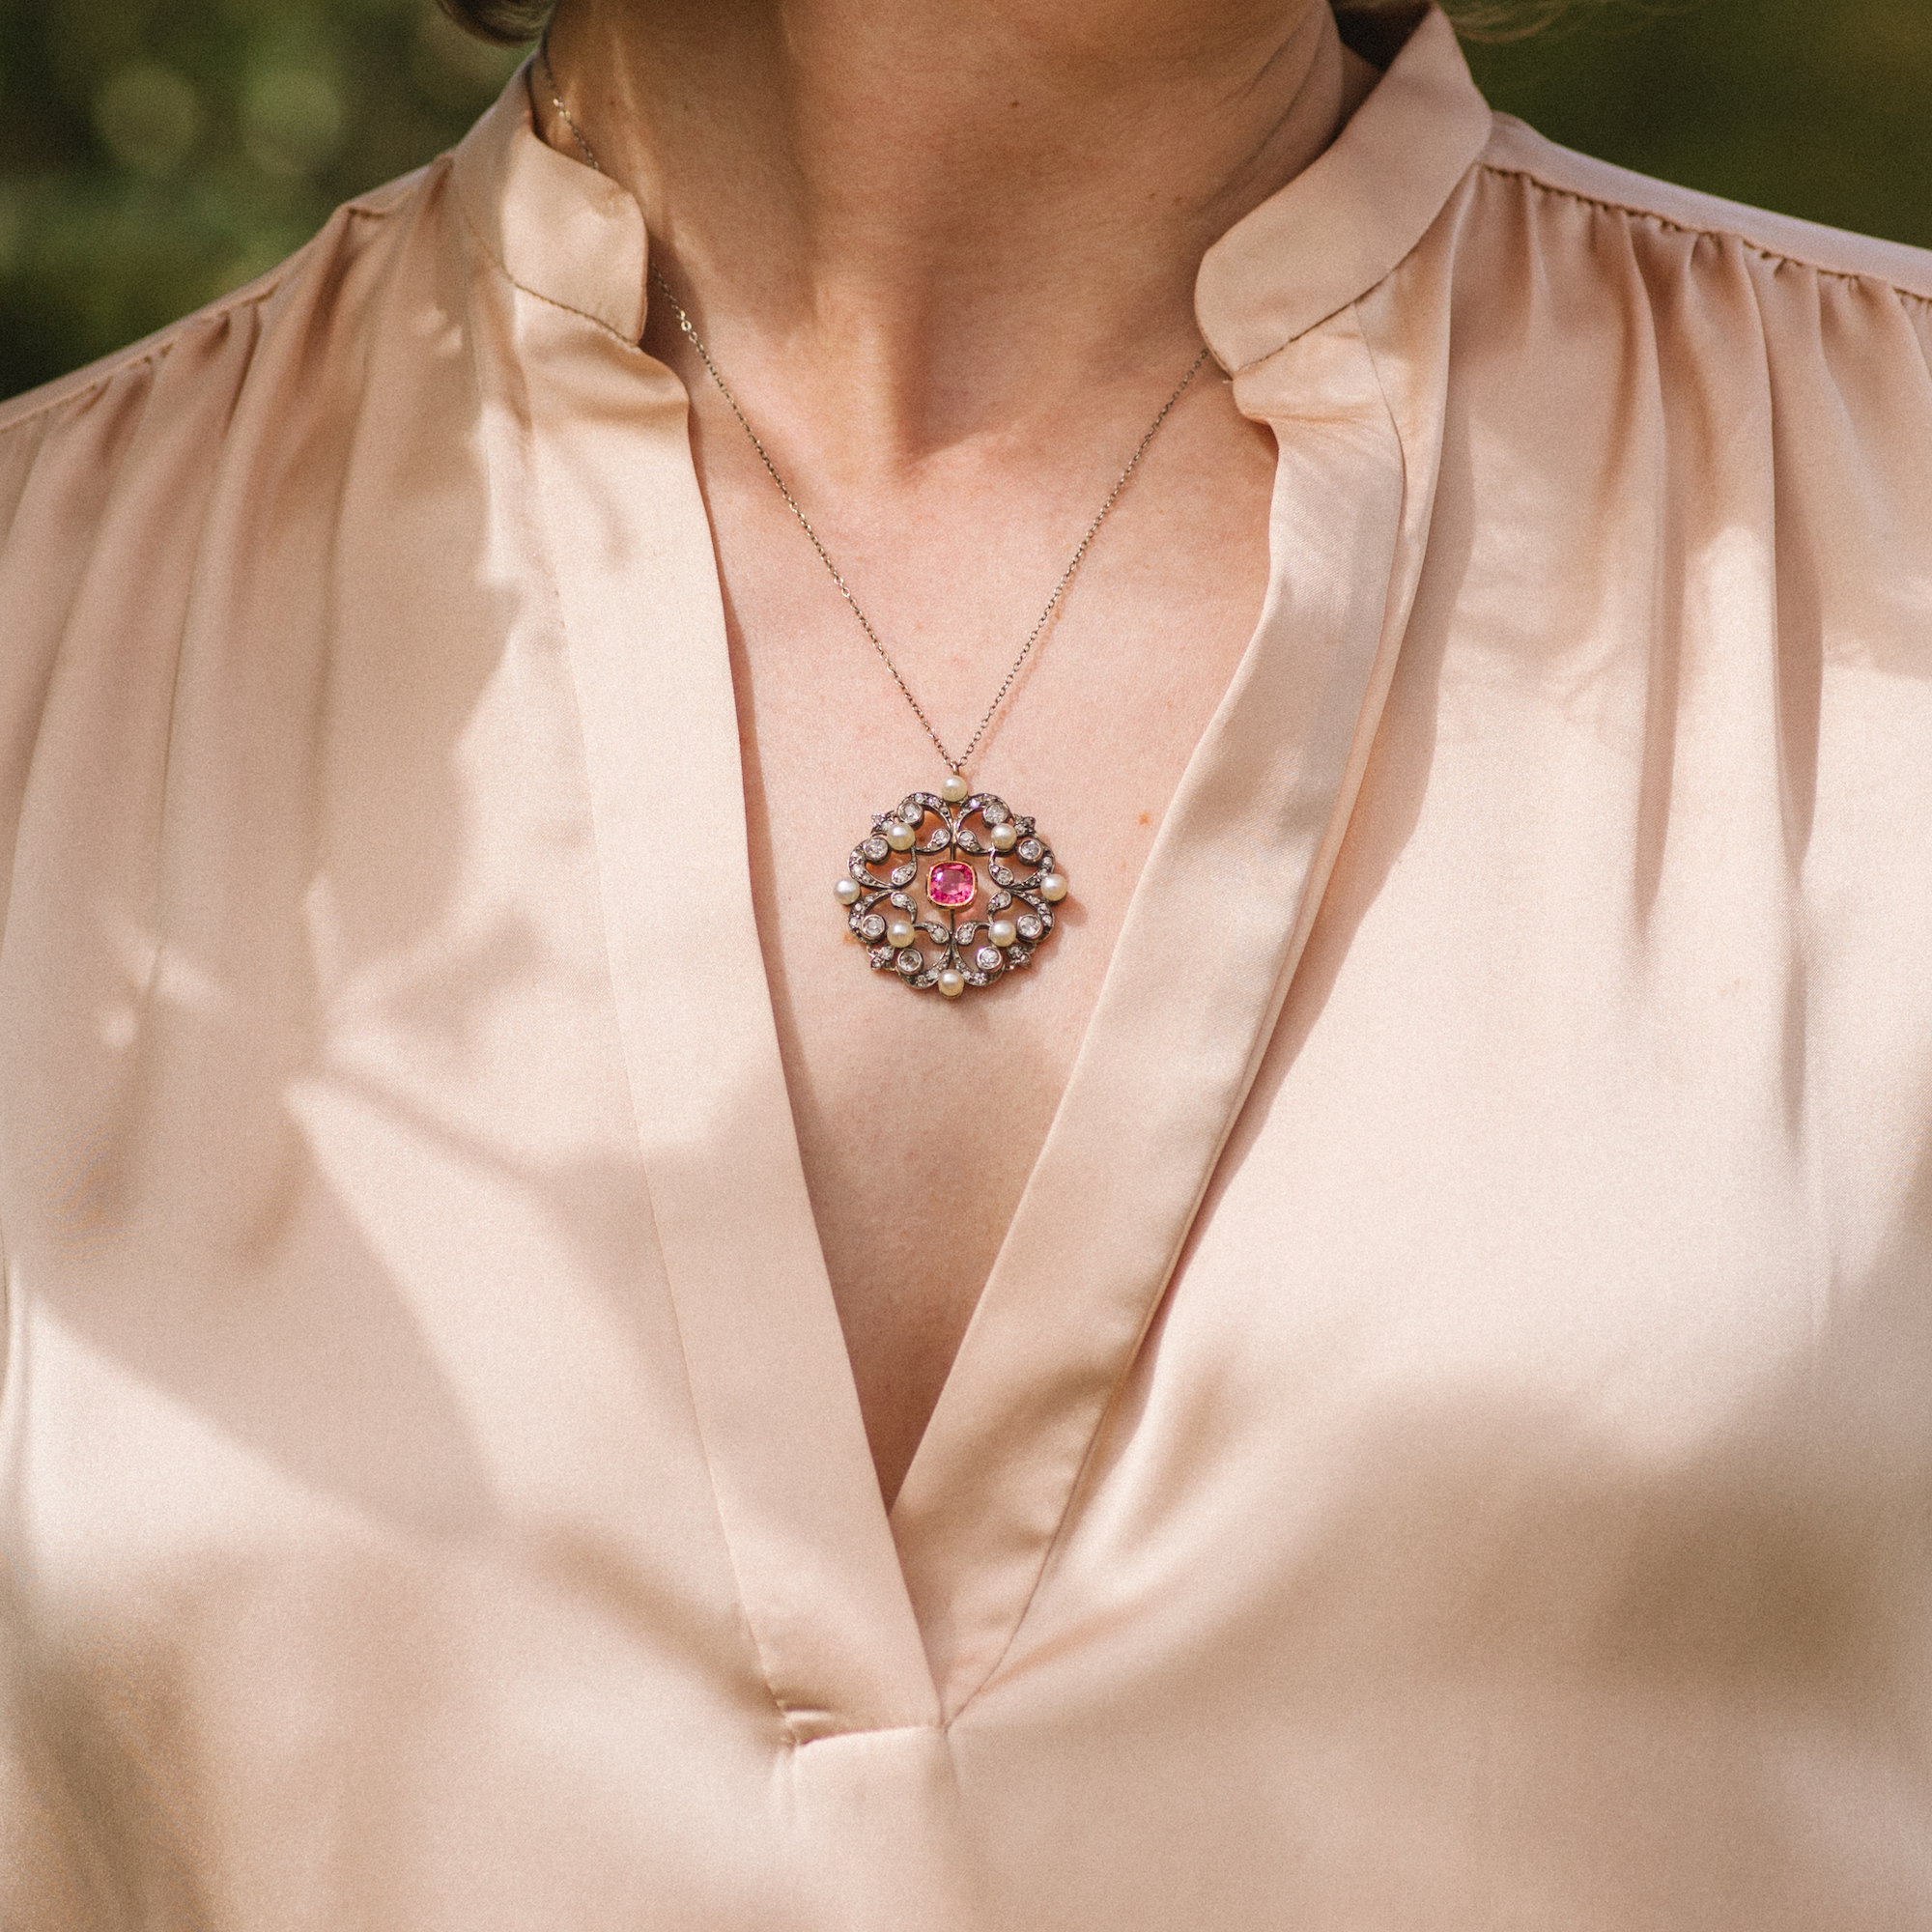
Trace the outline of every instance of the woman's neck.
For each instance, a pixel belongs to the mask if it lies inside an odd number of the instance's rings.
[[[819,414],[799,385],[817,391],[874,477],[969,439],[1039,427],[1045,400],[1184,361],[1191,346],[1194,271],[1210,242],[1321,154],[1362,91],[1360,69],[1341,48],[1325,0],[970,0],[940,6],[898,0],[562,0],[550,44],[559,90],[605,169],[638,195],[660,261],[726,365],[753,395],[780,376],[808,415]],[[539,125],[567,153],[575,146],[538,84]]]

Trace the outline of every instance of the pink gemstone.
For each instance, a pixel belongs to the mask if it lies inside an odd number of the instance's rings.
[[[972,866],[958,863],[945,863],[932,866],[927,880],[927,895],[934,905],[947,908],[958,908],[970,905],[976,895],[977,882]]]

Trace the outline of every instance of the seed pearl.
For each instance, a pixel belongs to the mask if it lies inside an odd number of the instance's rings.
[[[995,850],[1003,853],[1010,851],[1018,841],[1018,835],[1011,823],[1002,822],[992,827],[987,835],[990,843]]]
[[[1057,903],[1066,896],[1068,890],[1068,881],[1065,876],[1056,872],[1049,872],[1040,879],[1038,889],[1042,897],[1052,903]]]
[[[948,775],[939,787],[939,796],[948,803],[954,804],[962,802],[969,796],[970,788],[965,779],[957,773]]]
[[[916,935],[916,928],[910,921],[901,918],[891,920],[886,928],[886,937],[895,949],[903,949],[911,945]]]
[[[1017,938],[1017,928],[1011,921],[1002,919],[991,922],[988,927],[988,938],[995,947],[1004,949],[1011,946]]]
[[[956,970],[948,968],[940,973],[937,980],[937,988],[946,998],[956,998],[963,992],[966,983],[963,974]]]
[[[887,843],[894,851],[903,852],[911,848],[915,842],[915,834],[912,828],[901,821],[895,821],[884,833]]]
[[[838,879],[834,888],[835,895],[838,902],[848,906],[853,904],[861,897],[861,889],[857,882],[848,877]]]

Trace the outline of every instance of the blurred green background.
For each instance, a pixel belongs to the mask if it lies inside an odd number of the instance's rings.
[[[301,242],[338,201],[417,164],[456,139],[500,86],[518,57],[464,38],[427,0],[0,0],[0,395],[15,393],[111,351],[260,272]],[[1562,141],[1636,168],[1789,213],[1932,246],[1932,0],[1601,0],[1532,40],[1470,47],[1490,99]]]

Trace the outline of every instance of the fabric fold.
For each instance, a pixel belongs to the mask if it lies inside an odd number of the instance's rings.
[[[1435,450],[1405,446],[1357,319],[1351,314],[1306,337],[1237,386],[1240,407],[1274,429],[1280,447],[1270,523],[1273,586],[1248,653],[1190,765],[1149,861],[1062,1106],[893,1515],[898,1548],[949,1714],[957,1711],[992,1672],[1029,1600],[1105,1408],[1153,1314],[1268,1037],[1344,834],[1401,640],[1426,521]]]

